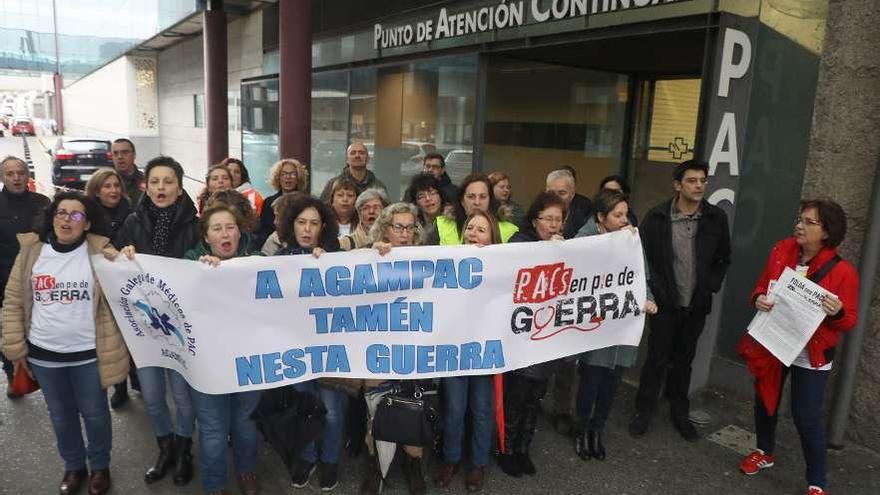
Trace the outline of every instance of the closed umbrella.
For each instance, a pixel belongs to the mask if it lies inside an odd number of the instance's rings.
[[[499,444],[499,448],[502,453],[506,452],[505,424],[504,401],[504,395],[503,374],[497,374],[493,376],[495,404],[495,415]]]
[[[384,479],[393,460],[396,452],[397,444],[392,442],[382,441],[374,439],[374,443],[382,477]],[[384,396],[392,391],[390,389],[375,389],[366,391],[364,395],[370,418],[374,417],[379,403]]]

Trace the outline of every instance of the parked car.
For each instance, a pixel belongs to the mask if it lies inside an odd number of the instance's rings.
[[[11,135],[23,135],[34,136],[36,135],[34,126],[32,121],[30,118],[22,117],[14,117],[11,129]]]
[[[473,171],[473,151],[469,149],[454,149],[449,152],[445,159],[447,173],[455,184],[459,182]]]
[[[64,138],[59,138],[50,152],[52,156],[52,180],[53,184],[70,188],[83,189],[85,184],[94,172],[101,167],[112,167],[111,141],[107,140]]]

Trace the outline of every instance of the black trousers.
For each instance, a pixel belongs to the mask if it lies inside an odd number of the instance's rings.
[[[7,359],[1,352],[0,354],[0,359],[2,359],[2,366],[3,370],[6,375],[8,380],[11,381],[13,377],[13,371],[14,367],[12,362]]]
[[[542,400],[547,390],[548,378],[534,378],[511,372],[504,375],[505,430],[507,453],[528,453],[537,424],[537,418]]]
[[[648,339],[648,352],[647,359],[642,369],[636,400],[636,411],[652,413],[657,405],[661,388],[665,380],[665,393],[670,403],[673,417],[686,418],[689,412],[688,392],[690,384],[693,359],[695,355],[697,344],[705,323],[706,313],[702,311],[692,311],[682,307],[671,311],[663,311],[650,317],[650,333]]]
[[[577,405],[578,431],[602,431],[610,414],[616,393],[626,368],[620,366],[613,368],[581,364],[579,368],[580,376]]]

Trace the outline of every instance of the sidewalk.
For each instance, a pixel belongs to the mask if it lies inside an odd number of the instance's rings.
[[[731,446],[722,445],[706,438],[692,445],[681,439],[671,426],[666,408],[659,411],[649,432],[642,439],[634,439],[626,432],[634,391],[629,385],[623,385],[609,423],[606,437],[607,461],[581,461],[574,453],[571,441],[554,432],[545,419],[540,422],[532,452],[539,475],[517,479],[505,476],[495,464],[489,467],[483,493],[511,495],[528,494],[712,494],[769,494],[802,495],[806,493],[799,442],[789,417],[781,417],[776,467],[752,477],[743,476],[737,469],[741,456],[733,448],[750,448],[752,444],[743,445],[730,432],[752,429],[751,405],[708,391],[696,400],[711,414],[711,424],[699,427],[701,433]],[[0,436],[4,444],[0,454],[0,494],[55,493],[62,474],[62,464],[55,449],[54,438],[42,396],[38,393],[13,402],[0,398]],[[202,494],[197,473],[191,485],[179,490],[169,478],[149,487],[142,482],[143,473],[154,457],[156,449],[142,401],[135,392],[123,411],[113,413],[114,441],[112,469],[113,493],[130,495],[143,494]],[[844,451],[829,451],[829,494],[874,495],[880,486],[880,454],[849,444]],[[260,445],[259,473],[264,494],[319,493],[316,475],[307,489],[293,490],[280,461],[264,443]],[[340,484],[333,493],[356,494],[363,458],[344,460],[340,470]],[[461,473],[447,490],[437,490],[430,483],[438,463],[432,458],[427,468],[430,493],[465,493]],[[392,466],[385,494],[406,494],[406,488],[399,466]],[[230,493],[237,493],[235,485],[230,483]]]

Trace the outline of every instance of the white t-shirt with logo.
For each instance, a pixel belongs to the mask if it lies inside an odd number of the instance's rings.
[[[39,257],[33,266],[31,282],[32,286],[33,308],[31,318],[31,327],[28,340],[37,346],[54,352],[67,353],[91,350],[96,348],[96,335],[94,311],[94,282],[86,244],[84,243],[69,253],[59,253],[48,243],[43,246]]]

